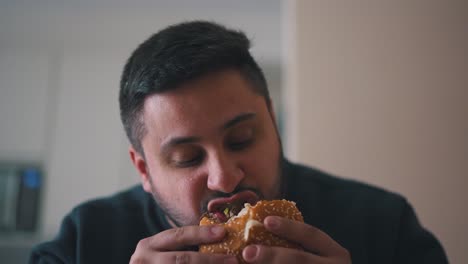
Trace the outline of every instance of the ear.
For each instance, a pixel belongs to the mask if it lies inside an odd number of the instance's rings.
[[[277,127],[277,122],[275,113],[274,108],[273,102],[270,97],[269,99],[268,97],[267,107],[268,105],[268,110],[272,119],[273,122],[276,127]]]
[[[146,162],[143,156],[131,146],[129,148],[129,153],[131,160],[139,175],[142,183],[143,188],[146,192],[151,193],[152,190],[151,185],[151,181],[150,176]]]

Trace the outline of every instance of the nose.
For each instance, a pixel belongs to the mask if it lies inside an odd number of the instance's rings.
[[[207,185],[210,190],[218,191],[225,193],[232,193],[245,176],[245,174],[238,161],[227,155],[218,153],[212,156],[208,164],[208,172]]]

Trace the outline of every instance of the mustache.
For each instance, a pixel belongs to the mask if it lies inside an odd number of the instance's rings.
[[[212,200],[218,198],[224,198],[232,196],[240,192],[246,191],[250,191],[254,192],[262,201],[264,198],[264,196],[258,189],[250,187],[242,186],[238,186],[234,191],[229,193],[219,192],[218,191],[211,194],[205,199],[201,202],[200,209],[201,207],[201,213],[204,213],[208,211],[208,203]]]

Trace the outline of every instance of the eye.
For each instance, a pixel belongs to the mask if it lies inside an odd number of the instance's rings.
[[[252,139],[250,139],[246,140],[233,142],[230,142],[229,145],[230,149],[235,150],[241,150],[249,146],[253,141]]]
[[[232,150],[240,150],[244,149],[250,145],[254,142],[254,133],[253,129],[249,128],[245,129],[246,128],[242,129],[239,129],[232,132],[228,137],[227,142],[227,146]]]
[[[175,166],[178,167],[183,168],[195,166],[201,163],[202,159],[201,155],[196,157],[192,159],[188,160],[186,160],[174,161]]]
[[[195,166],[201,163],[204,157],[204,155],[202,151],[195,148],[187,147],[189,148],[182,148],[175,151],[171,154],[170,159],[170,163],[176,167],[183,168]]]

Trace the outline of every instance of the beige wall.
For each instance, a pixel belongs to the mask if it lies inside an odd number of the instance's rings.
[[[291,159],[313,165],[339,175],[353,178],[378,185],[406,196],[414,207],[423,225],[430,229],[442,242],[452,263],[466,263],[468,256],[466,249],[468,242],[468,222],[466,190],[468,173],[468,8],[467,1],[373,1],[315,1],[304,0],[287,2],[286,28],[289,36],[285,50],[287,65],[285,94],[287,109],[287,151]]]

